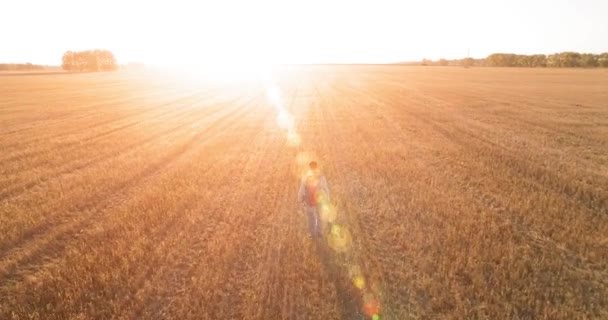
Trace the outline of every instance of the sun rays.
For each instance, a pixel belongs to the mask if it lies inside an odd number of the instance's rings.
[[[336,260],[350,280],[350,285],[356,289],[354,299],[359,302],[359,311],[372,320],[379,320],[382,312],[378,287],[377,285],[372,285],[370,280],[365,276],[359,261],[360,257],[353,246],[353,237],[348,227],[343,223],[338,223],[338,211],[336,207],[327,196],[322,193],[317,198],[319,215],[325,230],[323,239],[328,247],[332,249],[334,253],[332,259]],[[263,83],[268,100],[275,109],[277,126],[285,131],[288,146],[298,149],[296,161],[299,168],[303,168],[312,158],[313,153],[300,149],[301,138],[297,131],[295,118],[284,103],[279,86],[273,80],[270,74],[260,74],[260,78]]]

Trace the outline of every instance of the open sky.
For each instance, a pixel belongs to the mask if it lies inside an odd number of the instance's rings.
[[[598,53],[608,51],[608,0],[421,0],[417,1],[381,0],[366,1],[318,0],[293,1],[285,0],[240,0],[206,1],[174,0],[155,1],[113,0],[6,0],[1,4],[0,33],[0,62],[27,62],[59,65],[64,51],[100,48],[112,50],[120,62],[138,61],[152,64],[277,63],[361,62],[370,63],[465,57],[469,49],[472,57],[484,57],[491,53],[504,52],[525,54],[570,51]]]

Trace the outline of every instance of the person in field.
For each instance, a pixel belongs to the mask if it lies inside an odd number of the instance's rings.
[[[326,179],[321,173],[316,162],[313,161],[309,163],[309,169],[306,175],[302,178],[298,194],[298,203],[303,203],[308,222],[308,229],[311,236],[315,237],[320,236],[322,230],[319,212],[319,205],[324,201],[329,201],[329,191]]]

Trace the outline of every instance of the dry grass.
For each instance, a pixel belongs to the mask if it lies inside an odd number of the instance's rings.
[[[111,74],[0,76],[0,319],[273,319],[351,319],[339,268],[326,260],[306,236],[304,217],[295,203],[301,158],[314,157],[323,165],[342,221],[350,228],[358,257],[368,277],[381,285],[385,319],[593,319],[608,318],[608,92],[608,73],[604,70],[480,69],[364,66],[360,67],[304,67],[276,74],[287,108],[294,114],[303,143],[297,148],[289,147],[261,84],[255,82],[211,83],[167,75],[115,73]]]

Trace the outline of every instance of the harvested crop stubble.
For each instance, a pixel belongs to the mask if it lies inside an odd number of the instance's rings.
[[[290,147],[262,84],[255,79],[221,83],[148,73],[0,76],[0,319],[131,318],[220,319],[337,319],[347,317],[348,302],[342,297],[340,277],[307,237],[305,221],[295,202],[301,161],[313,157],[322,164],[343,224],[348,226],[366,277],[381,287],[383,319],[434,318],[461,319],[551,319],[608,318],[608,92],[608,73],[604,70],[576,70],[374,66],[306,66],[277,71],[274,78],[297,128],[299,149]]]

